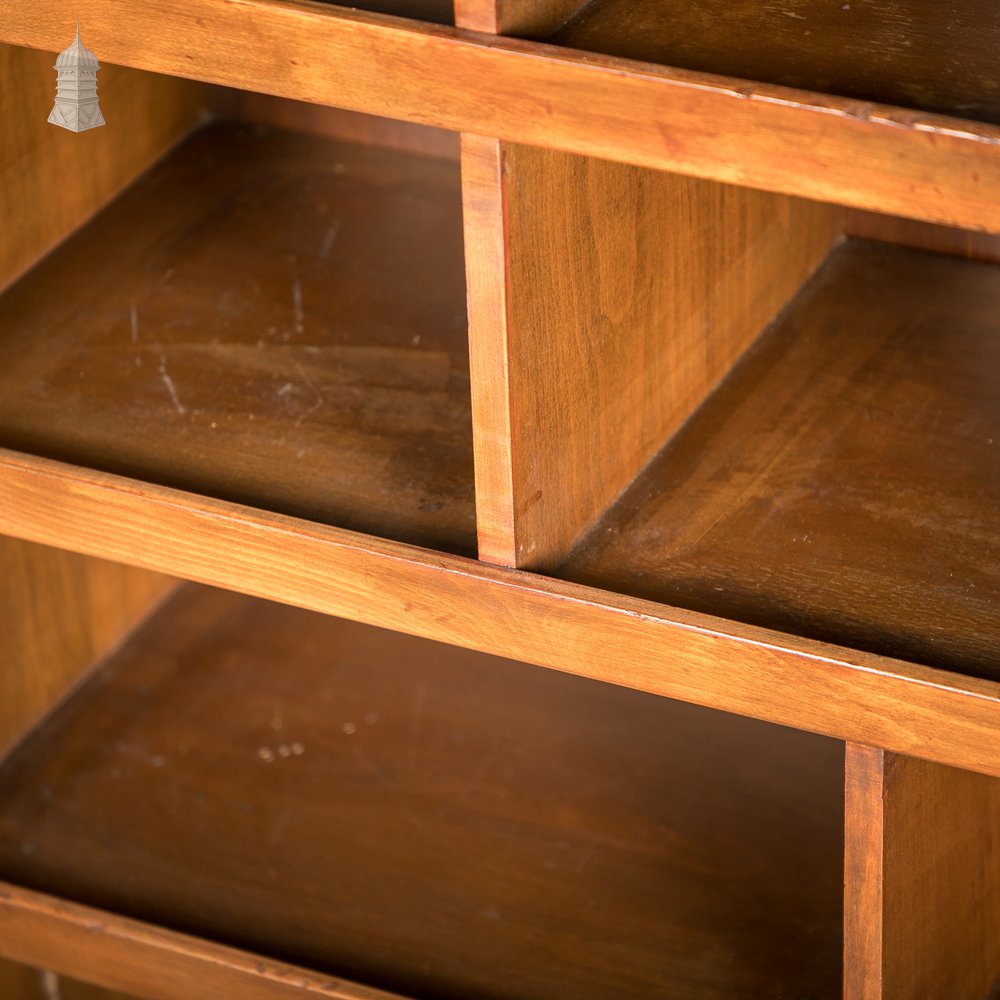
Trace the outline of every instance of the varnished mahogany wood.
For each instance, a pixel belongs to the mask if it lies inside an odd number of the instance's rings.
[[[4,532],[152,568],[348,618],[832,736],[889,747],[908,754],[1000,775],[1000,685],[700,614],[387,541],[0,450],[0,526]]]
[[[978,1000],[993,996],[1000,967],[1000,780],[921,761],[867,747],[847,746],[845,901],[845,1000],[924,1000],[931,997]]]
[[[0,25],[0,40],[56,51],[65,44],[66,27],[78,15],[88,27],[88,42],[104,61],[476,133],[885,212],[1000,233],[1000,128],[918,112],[553,47],[297,0],[195,0],[179,5],[172,0],[71,0],[9,0]]]
[[[1000,335],[1000,268],[990,265],[855,240],[839,250],[767,335],[558,572],[591,585],[870,651],[985,677],[1000,678]]]
[[[54,93],[55,54],[0,44],[0,119],[3,123],[0,163],[0,217],[3,226],[0,241],[0,289],[7,285],[135,178],[196,123],[205,88],[191,82],[109,65],[101,69],[99,99],[109,126],[75,134],[47,123]],[[7,17],[6,6],[0,24]]]
[[[0,442],[9,446],[276,510],[461,552],[475,549],[471,432],[458,168],[447,161],[349,145],[273,129],[221,124],[204,128],[0,299]]]
[[[385,992],[293,966],[99,910],[0,882],[0,954],[16,955],[21,961],[45,966],[84,981],[132,994],[145,1000],[285,1000],[404,1000]]]
[[[993,2],[957,0],[880,0],[876,2],[831,2],[820,0],[592,0],[550,40],[571,47],[684,68],[1000,124],[1000,80],[995,71],[996,54],[1000,46],[1000,8]]]
[[[822,260],[840,231],[841,213],[831,206],[475,136],[463,139],[463,188],[465,211],[479,554],[489,561],[544,571],[558,565],[579,538],[631,482]]]
[[[0,536],[0,755],[29,730],[85,676],[88,670],[152,609],[173,588],[173,581],[160,575],[51,548]]]
[[[222,592],[192,587],[175,600],[0,769],[0,877],[32,888],[416,997],[463,998],[730,998],[772,991],[831,998],[839,995],[842,824],[841,749],[836,742]]]

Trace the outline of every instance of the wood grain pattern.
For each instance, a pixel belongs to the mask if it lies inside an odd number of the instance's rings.
[[[556,32],[581,6],[586,0],[455,0],[455,23],[460,27],[524,38],[544,39]]]
[[[4,121],[0,145],[0,216],[3,220],[3,238],[0,242],[0,288],[6,286],[70,232],[83,223],[197,123],[204,88],[194,83],[104,64],[99,75],[99,97],[108,126],[76,134],[46,123],[53,102],[55,82],[54,54],[0,44],[0,120]],[[59,50],[72,39],[72,19],[66,22],[66,37]]]
[[[0,450],[0,531],[142,566],[343,617],[586,676],[681,700],[976,770],[1000,775],[1000,685],[601,591],[374,538]]]
[[[848,746],[846,807],[845,1000],[922,1000],[929,997],[981,1000],[990,993],[1000,970],[1000,780],[860,746]]]
[[[87,25],[88,44],[106,61],[370,113],[694,175],[742,185],[986,231],[1000,232],[1000,128],[949,118],[579,52],[295,0],[234,0],[230,2],[154,0],[139,7],[127,0],[51,0],[42,7],[28,0],[7,0],[0,40],[58,51],[75,16]]]
[[[567,578],[643,598],[969,674],[1000,678],[1000,382],[1000,267],[877,244],[850,242],[837,252],[758,346],[558,572]]]
[[[198,939],[0,882],[0,954],[15,955],[21,960],[39,965],[47,964],[65,974],[151,1000],[217,1000],[221,997],[243,1000],[300,1000],[304,997],[325,1000],[403,1000],[390,994]]]
[[[558,565],[579,538],[630,483],[817,266],[839,234],[840,213],[832,207],[685,177],[475,137],[465,142],[464,183],[473,408],[475,427],[477,517],[480,559],[544,571]]]
[[[93,666],[171,590],[175,582],[160,575],[0,536],[0,725],[0,756],[5,752],[73,689]]]
[[[0,960],[0,995],[5,1000],[135,1000],[123,994],[59,976],[54,973]]]
[[[319,135],[339,141],[399,150],[406,152],[457,160],[459,155],[459,137],[452,132],[402,121],[348,111],[338,108],[275,97],[271,95],[218,87],[208,87],[206,100],[213,112],[228,120],[237,120]]]
[[[32,888],[407,995],[472,1000],[620,1000],[653,996],[705,1000],[778,993],[839,997],[842,837],[842,747],[831,741],[634,692],[227,593],[192,587],[183,592],[0,769],[0,878]]]
[[[1000,83],[994,70],[996,52],[1000,46],[1000,9],[993,4],[947,0],[929,5],[919,0],[884,0],[878,3],[825,3],[814,0],[703,0],[696,5],[680,0],[593,0],[550,40],[570,47],[733,77],[1000,124]]]
[[[876,240],[993,263],[1000,263],[1000,236],[935,225],[914,220],[849,209],[845,214],[845,231],[847,235]]]
[[[264,128],[221,124],[200,131],[85,229],[0,298],[0,443],[279,511],[466,553],[475,551],[472,454],[458,165]]]

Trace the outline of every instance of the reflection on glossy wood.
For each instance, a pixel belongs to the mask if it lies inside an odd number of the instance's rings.
[[[840,747],[835,742],[222,592],[190,588],[0,769],[0,873],[4,879],[414,996],[457,998],[728,998],[771,990],[828,998],[838,995],[842,807]]]
[[[571,47],[684,68],[1000,124],[1000,80],[994,68],[1000,44],[1000,8],[993,2],[886,0],[846,3],[820,0],[594,0],[550,40]]]
[[[204,88],[192,83],[104,64],[100,76],[100,99],[109,127],[76,134],[49,125],[46,120],[55,88],[54,53],[0,45],[0,120],[4,125],[0,138],[0,217],[3,221],[3,237],[0,241],[0,288],[4,287],[117,193],[196,123]],[[66,41],[71,40],[71,20],[66,23]]]
[[[457,167],[445,161],[340,144],[312,136],[234,125],[216,125],[199,132],[82,232],[0,299],[0,442],[12,446],[258,506],[464,552],[474,551],[474,512],[461,223]]]
[[[1000,598],[1000,269],[993,265],[853,241],[835,255],[772,330],[568,561],[558,574],[616,591],[961,672],[999,678]]]
[[[627,486],[816,267],[839,234],[840,212],[827,206],[655,171],[467,136],[463,162],[474,418],[476,423],[476,487],[480,558],[543,571],[559,563],[579,537]]]
[[[845,946],[845,1000],[924,1000],[931,997],[976,1000],[991,996],[1000,968],[1000,780],[873,749],[850,744],[847,752]]]
[[[0,536],[0,755],[7,750],[75,686],[100,657],[110,650],[174,585],[168,577]]]

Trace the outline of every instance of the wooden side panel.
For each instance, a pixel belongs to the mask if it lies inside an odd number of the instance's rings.
[[[393,119],[277,97],[271,95],[212,86],[208,94],[208,102],[211,109],[223,117],[267,124],[335,139],[455,160],[459,154],[458,134],[450,131]]]
[[[544,570],[556,564],[662,446],[820,262],[839,233],[840,211],[829,206],[623,165],[470,136],[465,143],[464,174],[473,402],[477,430],[476,463],[480,557],[495,563]]]
[[[845,227],[847,235],[860,237],[1000,264],[1000,236],[945,226],[939,226],[911,219],[851,209],[846,212]]]
[[[3,220],[3,237],[0,241],[0,288],[9,283],[128,184],[197,122],[201,101],[201,85],[102,63],[97,86],[106,126],[77,134],[47,123],[55,92],[54,53],[0,44],[0,190],[0,216]],[[66,21],[66,43],[72,40],[72,19]]]
[[[552,34],[575,14],[585,4],[587,0],[455,0],[455,11],[456,23],[459,27],[525,38],[545,38]]]
[[[62,977],[54,973],[0,960],[0,996],[5,1000],[133,1000],[127,995]]]
[[[175,585],[172,579],[161,575],[0,536],[0,702],[0,755],[8,749],[81,679],[87,671]]]
[[[1000,975],[1000,779],[861,746],[849,745],[846,770],[845,1000],[919,1000],[946,996],[955,1000],[983,1000]]]

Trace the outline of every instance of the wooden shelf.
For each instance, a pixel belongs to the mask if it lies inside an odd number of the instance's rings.
[[[270,128],[217,123],[198,132],[0,298],[0,442],[5,446],[273,511],[456,552],[473,553],[475,544],[471,427],[458,165],[445,160],[358,146]]]
[[[842,870],[842,748],[833,741],[227,593],[188,585],[0,768],[0,876],[11,882],[413,996],[442,998],[625,997],[839,996]]]
[[[1000,267],[858,240],[841,246],[776,323],[559,570],[560,576],[622,593],[893,657],[998,679],[1000,583]]]
[[[704,0],[694,4],[680,0],[592,0],[550,40],[569,47],[681,68],[1000,124],[1000,85],[995,72],[996,54],[1000,47],[1000,8],[991,3],[926,3],[921,0],[894,0],[890,3],[837,3],[814,0]]]

